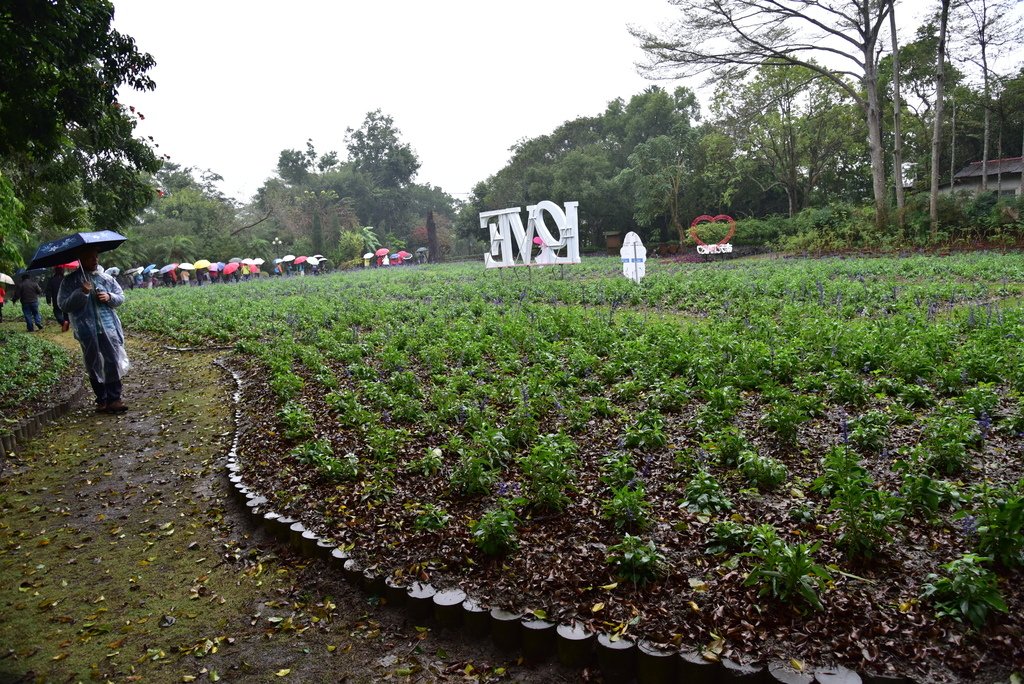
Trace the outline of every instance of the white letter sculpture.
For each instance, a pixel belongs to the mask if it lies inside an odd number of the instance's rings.
[[[623,266],[623,275],[638,284],[645,275],[646,269],[647,251],[640,238],[635,232],[629,232],[626,236],[620,251],[620,255]]]
[[[523,227],[519,207],[480,213],[480,226],[489,228],[490,250],[485,256],[485,268],[497,268],[531,264],[533,244],[539,244],[542,250],[534,262],[539,265],[580,263],[578,232],[578,202],[566,202],[564,211],[552,201],[542,201],[536,205],[528,206],[528,227]],[[552,217],[560,237],[555,239],[545,222],[542,212],[546,212]],[[489,219],[497,217],[497,223],[489,223]],[[557,255],[563,248],[566,252],[564,256]],[[516,252],[521,263],[516,264]]]

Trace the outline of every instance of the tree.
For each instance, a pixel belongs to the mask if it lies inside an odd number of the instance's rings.
[[[990,62],[1010,48],[1018,48],[1024,36],[1024,29],[1010,17],[1014,3],[1008,0],[964,0],[959,6],[963,11],[954,29],[954,34],[964,36],[968,47],[964,54],[965,59],[979,69],[983,82],[984,120],[982,151],[982,191],[987,190],[988,164],[991,135],[991,114],[993,106],[992,83],[995,76]]]
[[[939,23],[938,46],[936,57],[934,121],[932,141],[931,180],[929,210],[931,226],[932,239],[937,238],[938,226],[938,196],[940,165],[940,157],[942,141],[942,119],[945,78],[946,44],[946,35],[949,11],[951,0],[940,0],[941,4]]]
[[[160,161],[148,143],[133,136],[136,122],[143,115],[117,102],[118,88],[149,90],[156,86],[146,72],[156,63],[150,55],[138,51],[133,40],[111,28],[114,6],[107,0],[26,0],[4,4],[0,10],[0,164],[23,205],[25,220],[35,229],[97,226],[118,228],[131,220],[154,196],[145,174],[157,171]]]
[[[828,170],[835,167],[840,152],[850,143],[851,130],[845,93],[813,70],[770,62],[757,69],[752,80],[740,83],[724,79],[715,96],[714,110],[720,117],[719,123],[736,142],[745,157],[756,162],[758,168],[750,169],[755,181],[761,183],[763,191],[777,185],[784,189],[788,202],[788,214],[793,216],[805,207]]]
[[[346,140],[350,160],[358,170],[371,176],[376,186],[387,189],[399,188],[408,184],[415,176],[420,166],[420,162],[409,144],[400,142],[400,130],[395,127],[393,118],[384,114],[378,109],[366,115],[362,127],[357,130],[347,128]]]
[[[890,12],[890,3],[874,0],[671,0],[685,15],[664,37],[639,29],[630,29],[651,60],[642,70],[651,75],[668,74],[673,77],[710,73],[719,77],[739,77],[769,60],[813,70],[842,88],[861,108],[867,124],[876,221],[880,226],[884,223],[887,207],[877,60],[881,47],[878,40]],[[825,67],[825,63],[838,63],[843,66]],[[812,61],[815,56],[822,58],[821,64]]]

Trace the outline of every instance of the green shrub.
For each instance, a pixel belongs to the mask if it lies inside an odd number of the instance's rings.
[[[575,475],[572,468],[575,459],[576,447],[571,438],[563,434],[549,434],[539,438],[529,453],[517,460],[525,478],[526,496],[533,505],[541,509],[553,511],[561,511],[569,504],[570,500],[566,492],[573,490],[575,483]]]
[[[599,462],[599,480],[610,488],[615,489],[625,486],[636,477],[636,471],[628,454],[620,452],[616,452],[602,457]]]
[[[824,609],[818,594],[832,578],[824,567],[815,562],[814,555],[820,547],[820,542],[810,545],[802,543],[790,545],[773,535],[767,538],[763,537],[752,544],[751,551],[743,555],[754,560],[753,567],[744,582],[744,586],[758,586],[758,596],[768,595],[787,603],[799,598],[817,610]]]
[[[604,518],[612,522],[617,531],[630,530],[636,531],[650,527],[650,505],[647,501],[645,488],[640,482],[633,486],[627,485],[614,489],[611,497],[602,502],[602,513]]]
[[[993,559],[1005,567],[1012,568],[1024,566],[1024,479],[1011,489],[991,489],[985,486],[977,497],[980,507],[975,511],[978,537],[977,548],[980,553]]]
[[[502,500],[493,508],[484,513],[479,520],[471,524],[472,542],[487,555],[496,556],[504,555],[513,551],[518,547],[518,536],[516,528],[518,517],[510,501]]]
[[[622,579],[639,585],[655,579],[663,574],[665,569],[665,558],[658,550],[653,540],[645,540],[640,537],[626,534],[621,543],[609,547],[606,561],[614,567],[616,576]]]
[[[889,421],[887,416],[880,411],[870,411],[849,421],[849,440],[861,453],[879,453],[884,447],[889,435]]]
[[[772,489],[785,482],[788,477],[788,470],[784,464],[773,458],[759,455],[751,450],[742,453],[739,459],[739,470],[748,481],[759,489],[766,490]]]
[[[432,504],[425,504],[416,511],[416,518],[414,524],[414,528],[419,531],[436,530],[440,530],[447,526],[451,516],[442,508]]]
[[[966,553],[960,558],[942,566],[947,576],[928,574],[921,596],[935,603],[938,617],[950,617],[961,623],[966,618],[975,628],[980,629],[987,621],[991,611],[1006,613],[1008,609],[999,591],[997,580],[994,574],[982,567],[982,563],[992,559]]]
[[[705,470],[699,470],[693,477],[687,485],[684,493],[685,497],[681,503],[685,504],[689,509],[705,513],[717,513],[732,509],[732,502],[721,493],[721,488],[715,477]]]
[[[638,414],[636,420],[627,426],[625,438],[625,445],[632,448],[651,449],[657,449],[663,447],[667,442],[667,437],[664,432],[664,421],[662,415],[657,410],[649,409]]]
[[[304,406],[296,401],[289,401],[278,411],[278,416],[284,427],[284,438],[292,440],[304,439],[313,435],[315,427],[313,416],[306,410]]]
[[[487,459],[466,454],[461,457],[452,470],[449,481],[454,491],[465,496],[483,495],[489,493],[493,485],[497,480],[497,472]]]

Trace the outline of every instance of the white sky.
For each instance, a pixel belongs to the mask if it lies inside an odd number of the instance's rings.
[[[600,113],[615,96],[627,99],[650,85],[633,66],[644,57],[627,30],[629,24],[653,29],[679,12],[664,0],[519,0],[513,3],[496,0],[292,0],[179,0],[170,4],[144,0],[115,0],[114,28],[134,38],[140,50],[153,54],[158,64],[150,73],[158,85],[153,93],[122,92],[122,103],[136,106],[146,117],[136,132],[152,136],[174,163],[212,170],[224,176],[223,192],[244,202],[274,171],[281,149],[303,149],[309,137],[320,153],[335,149],[345,159],[344,129],[360,127],[367,112],[380,108],[391,116],[422,162],[416,182],[434,184],[463,200],[474,184],[501,169],[510,157],[508,148],[519,139],[545,134],[566,120]]]

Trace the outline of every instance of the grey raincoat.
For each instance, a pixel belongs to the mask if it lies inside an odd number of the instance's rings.
[[[119,379],[125,375],[130,366],[124,345],[124,335],[120,320],[114,310],[124,302],[123,290],[113,277],[103,273],[101,268],[87,276],[80,268],[65,276],[58,294],[57,303],[61,310],[69,315],[74,335],[81,345],[87,372],[102,383]],[[80,290],[85,277],[90,277],[94,288],[90,296]],[[110,298],[107,303],[100,302],[96,296],[102,292],[109,292]]]

